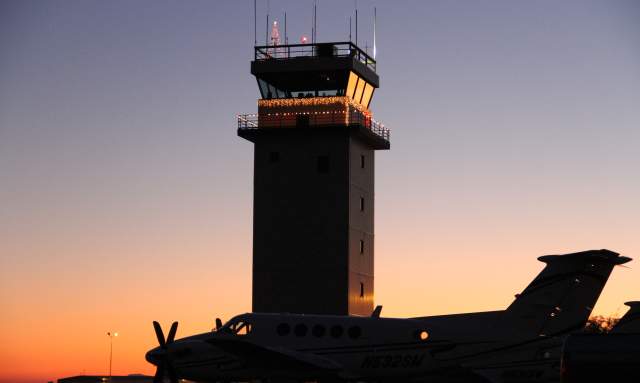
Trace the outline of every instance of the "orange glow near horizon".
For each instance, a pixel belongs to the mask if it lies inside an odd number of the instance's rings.
[[[137,373],[153,374],[155,368],[144,360],[144,353],[157,345],[151,322],[158,319],[166,330],[173,320],[180,321],[177,338],[208,331],[214,327],[214,319],[219,316],[225,321],[234,315],[250,311],[250,248],[245,247],[245,252],[238,253],[237,243],[231,239],[227,252],[216,246],[207,248],[205,243],[182,249],[189,259],[205,259],[212,253],[238,254],[235,264],[219,265],[214,257],[195,269],[187,264],[177,264],[172,272],[172,283],[158,283],[152,274],[168,266],[164,264],[153,268],[154,272],[142,273],[138,269],[104,274],[65,275],[66,283],[52,283],[45,270],[31,279],[17,284],[13,290],[29,285],[29,292],[15,297],[3,290],[3,302],[13,308],[2,322],[3,345],[0,349],[2,382],[35,382],[82,374],[99,375],[108,372],[109,338],[105,335],[107,329],[118,329],[119,336],[114,339],[113,375]],[[478,258],[458,258],[452,255],[446,264],[437,259],[446,253],[444,249],[428,251],[441,256],[418,259],[408,256],[398,260],[404,249],[393,245],[395,241],[380,229],[379,236],[386,238],[377,248],[376,304],[384,304],[383,317],[402,317],[500,309],[511,303],[513,292],[520,292],[544,265],[531,256],[524,267],[515,267],[521,260],[506,261],[503,255],[478,254]],[[612,309],[623,305],[619,297],[628,297],[629,269],[616,268],[595,313],[612,314]],[[178,257],[178,249],[166,249],[168,257]],[[496,269],[494,265],[497,259],[503,259],[504,268]],[[247,227],[243,236],[251,237]],[[119,281],[117,285],[109,284],[110,280]],[[131,252],[130,257],[141,257]]]

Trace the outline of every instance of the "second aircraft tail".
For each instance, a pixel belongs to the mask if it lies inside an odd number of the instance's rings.
[[[613,333],[640,333],[640,301],[633,301],[624,303],[630,308],[627,312],[620,320],[611,331]]]

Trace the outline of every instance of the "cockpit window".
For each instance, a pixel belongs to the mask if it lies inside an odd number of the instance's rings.
[[[246,335],[250,333],[252,329],[252,325],[250,323],[244,322],[239,322],[235,327],[233,330],[234,331],[236,335]]]
[[[251,323],[243,319],[238,318],[230,321],[222,329],[222,331],[231,334],[242,336],[247,335],[251,333],[253,329],[253,327]]]

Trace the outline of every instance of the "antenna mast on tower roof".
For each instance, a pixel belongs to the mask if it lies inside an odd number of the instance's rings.
[[[373,58],[375,61],[376,57],[376,7],[374,7],[374,19],[373,38]]]
[[[358,43],[358,13],[357,2],[356,0],[355,18],[355,44],[357,47]]]

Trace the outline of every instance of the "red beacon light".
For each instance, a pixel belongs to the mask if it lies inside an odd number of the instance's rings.
[[[308,42],[308,37],[306,35],[302,35],[300,40],[302,44],[307,44]]]

